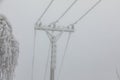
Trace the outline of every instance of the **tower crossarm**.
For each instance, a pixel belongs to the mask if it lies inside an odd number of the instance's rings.
[[[74,26],[66,26],[68,27],[62,26],[55,26],[57,25],[50,27],[52,26],[47,26],[43,25],[43,26],[38,25],[40,26],[35,26],[35,30],[39,30],[52,31],[56,31],[63,32],[61,31],[66,32],[74,32]]]

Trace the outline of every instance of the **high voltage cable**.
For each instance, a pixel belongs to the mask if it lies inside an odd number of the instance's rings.
[[[35,53],[35,48],[36,36],[36,29],[34,32],[34,41],[33,54],[32,67],[32,73],[31,77],[33,77],[31,79],[33,80],[34,74],[34,65]],[[55,0],[51,0],[51,1],[47,7],[38,20],[37,20],[36,24],[37,26],[40,20],[41,22],[41,20],[47,11],[54,1]],[[46,75],[46,70],[45,73]],[[47,64],[46,63],[46,65],[47,65]],[[44,77],[44,79],[45,79],[45,78]]]
[[[31,76],[31,80],[33,80],[34,76],[34,69],[35,57],[35,48],[36,36],[36,30],[34,30],[34,34],[33,47],[33,51],[32,64],[32,71]]]
[[[100,0],[96,2],[89,10],[85,13],[76,21],[71,25],[74,25],[76,24],[80,21],[91,11],[102,1]]]
[[[71,36],[71,31],[68,36],[67,43],[65,47],[64,54],[63,53],[62,59],[59,70],[57,78],[57,80],[59,80],[59,79],[61,72],[63,64],[67,50],[70,40]]]
[[[51,1],[45,10],[40,17],[36,23],[36,26],[40,20],[41,21],[42,18],[50,7],[54,1],[55,0],[51,0]]]
[[[71,33],[68,37],[68,39],[65,49],[64,54],[62,58],[62,63],[61,61],[60,67],[57,78],[57,80],[59,80],[60,75],[62,68],[62,67],[64,60],[67,49],[71,35]],[[100,0],[96,2],[89,10],[76,21],[72,24],[70,25],[74,25],[73,26],[79,22],[81,20],[93,9],[102,1]],[[61,18],[62,17],[65,15],[65,14],[70,8],[68,8],[65,13],[58,19],[59,20],[55,22],[58,22]],[[75,1],[72,5],[71,8],[73,5],[74,3],[75,5]],[[119,80],[120,80],[120,76],[119,75]]]
[[[116,68],[117,79],[118,78],[120,80],[120,74],[118,73],[118,69]]]
[[[78,0],[75,0],[68,8],[59,18],[55,21],[55,23],[59,22],[59,21],[63,16],[64,18],[64,16],[73,6]]]

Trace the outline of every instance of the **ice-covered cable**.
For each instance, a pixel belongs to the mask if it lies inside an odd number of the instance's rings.
[[[32,71],[31,76],[31,80],[34,80],[34,69],[35,57],[35,53],[36,41],[36,30],[34,30],[34,34],[33,45],[33,51],[32,64]]]
[[[51,1],[45,10],[40,17],[36,23],[37,26],[39,24],[39,20],[40,22],[41,20],[47,11],[50,7],[54,1],[55,0],[51,0]]]
[[[80,21],[91,11],[102,1],[100,0],[96,2],[89,10],[85,13],[76,21],[71,25],[74,25],[76,24]]]
[[[70,40],[71,36],[71,31],[68,36],[67,42],[65,48],[64,52],[62,53],[64,53],[62,57],[62,59],[58,73],[57,80],[59,80],[62,68],[64,61],[67,50]]]

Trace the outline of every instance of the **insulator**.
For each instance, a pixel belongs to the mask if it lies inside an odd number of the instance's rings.
[[[40,22],[39,25],[40,28],[42,26],[42,22]]]
[[[55,28],[57,26],[55,25],[57,24],[53,23],[49,25],[50,27]]]

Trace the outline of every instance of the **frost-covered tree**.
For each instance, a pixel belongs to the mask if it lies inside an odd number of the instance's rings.
[[[0,15],[0,80],[13,80],[15,69],[15,68],[17,64],[18,57],[19,51],[18,43],[15,39],[12,33],[12,28],[8,21],[6,17],[2,15]]]

